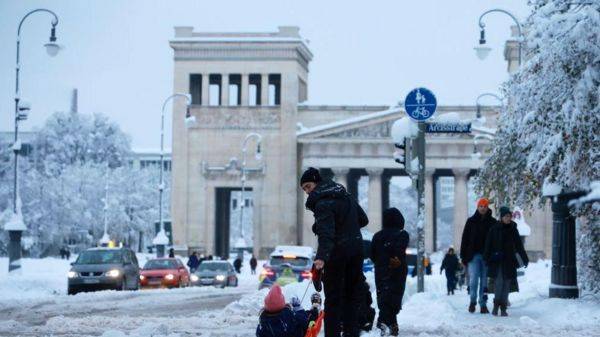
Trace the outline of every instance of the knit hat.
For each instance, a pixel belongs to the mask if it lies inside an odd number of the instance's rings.
[[[303,174],[300,181],[300,186],[308,182],[320,183],[322,180],[318,169],[311,167],[309,167]]]
[[[500,215],[500,219],[501,218],[508,214],[512,214],[512,211],[506,206],[502,206],[499,211]]]
[[[402,229],[403,229],[405,224],[405,220],[402,214],[398,209],[393,207],[394,208],[390,208],[386,209],[383,213],[382,222],[384,228],[396,227]]]
[[[483,198],[479,199],[477,203],[477,207],[483,206],[484,207],[488,207],[489,205],[489,200],[486,198]]]
[[[285,308],[286,303],[280,287],[278,284],[274,284],[265,298],[264,302],[265,310],[268,312],[276,312],[280,311]]]

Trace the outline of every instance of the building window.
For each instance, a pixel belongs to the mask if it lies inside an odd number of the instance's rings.
[[[191,96],[192,100],[192,104],[201,104],[202,86],[202,75],[200,74],[190,74],[189,88],[189,92]]]
[[[270,74],[269,77],[269,105],[280,105],[281,97],[281,75],[279,74]]]
[[[259,74],[250,74],[249,77],[249,104],[250,106],[254,106],[261,105],[261,75]]]
[[[241,105],[241,75],[239,74],[233,74],[229,75],[229,105],[232,106],[237,106]]]
[[[222,76],[219,74],[210,74],[209,77],[209,106],[217,106],[221,105],[221,94]]]

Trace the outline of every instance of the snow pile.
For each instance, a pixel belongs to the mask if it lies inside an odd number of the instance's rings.
[[[398,144],[402,144],[405,138],[413,138],[417,137],[418,133],[418,127],[416,123],[412,121],[409,117],[404,117],[394,122],[391,128],[391,133],[394,143]]]
[[[27,228],[24,223],[23,220],[22,215],[19,213],[12,213],[11,211],[11,215],[9,219],[4,226],[4,230],[9,231],[23,231],[27,230]]]
[[[550,182],[549,180],[545,180],[545,181],[542,188],[542,195],[548,197],[555,196],[559,195],[562,191],[562,186],[554,182]]]

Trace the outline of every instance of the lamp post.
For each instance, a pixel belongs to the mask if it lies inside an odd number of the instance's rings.
[[[102,237],[99,242],[101,247],[105,247],[109,246],[110,238],[107,232],[108,218],[108,172],[109,168],[108,165],[108,161],[107,164],[105,175],[105,186],[104,207],[103,213],[104,217],[104,232]]]
[[[491,48],[486,45],[485,32],[485,25],[483,22],[483,17],[490,13],[496,12],[505,14],[512,18],[516,24],[518,31],[518,64],[520,68],[522,61],[522,42],[524,38],[521,25],[515,16],[511,13],[505,10],[501,9],[492,9],[485,12],[481,15],[479,19],[480,35],[479,45],[474,48],[476,52],[478,57],[482,60],[486,58],[490,54]]]
[[[163,218],[163,202],[164,180],[163,176],[164,166],[164,125],[165,109],[168,102],[177,97],[185,97],[187,102],[185,124],[188,128],[195,124],[195,118],[190,115],[190,109],[191,99],[190,94],[176,93],[165,99],[162,107],[161,114],[160,153],[160,163],[159,167],[160,177],[160,181],[158,186],[159,194],[159,223],[160,229],[153,240],[153,244],[156,246],[157,252],[157,257],[163,257],[165,246],[169,244],[169,239],[165,232]]]
[[[16,45],[16,67],[15,90],[15,106],[14,110],[15,118],[14,145],[13,143],[14,161],[13,207],[13,215],[11,219],[5,226],[5,230],[9,231],[10,242],[9,243],[9,272],[16,269],[20,269],[21,249],[21,238],[22,232],[27,229],[22,220],[21,207],[18,192],[18,156],[21,149],[21,143],[18,137],[18,130],[19,122],[27,119],[27,112],[30,108],[29,104],[20,103],[20,90],[19,86],[20,64],[20,54],[21,32],[22,26],[25,21],[32,13],[45,12],[50,14],[54,17],[51,23],[51,29],[49,42],[44,45],[48,54],[53,57],[57,54],[60,48],[56,43],[56,39],[55,28],[59,22],[58,17],[55,13],[47,9],[35,9],[26,14],[21,20],[18,26]]]
[[[243,219],[244,221],[245,198],[244,199],[246,176],[246,160],[247,144],[250,139],[255,138],[256,140],[256,147],[255,156],[258,161],[262,159],[261,147],[262,137],[259,133],[249,133],[245,138],[242,145],[242,151],[241,174],[241,184],[240,217],[240,238],[239,243],[236,244],[240,250],[239,252],[243,260],[243,254],[241,254],[243,248],[242,241],[243,241],[245,246]]]
[[[495,94],[491,93],[481,93],[476,99],[476,110],[477,108],[476,117],[479,120],[481,117],[481,108],[480,99],[484,97],[493,97],[497,99],[500,103],[502,105],[504,105],[503,99],[499,96]]]

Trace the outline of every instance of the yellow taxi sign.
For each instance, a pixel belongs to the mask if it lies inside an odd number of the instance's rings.
[[[298,257],[295,255],[283,255],[284,259],[295,259]]]

